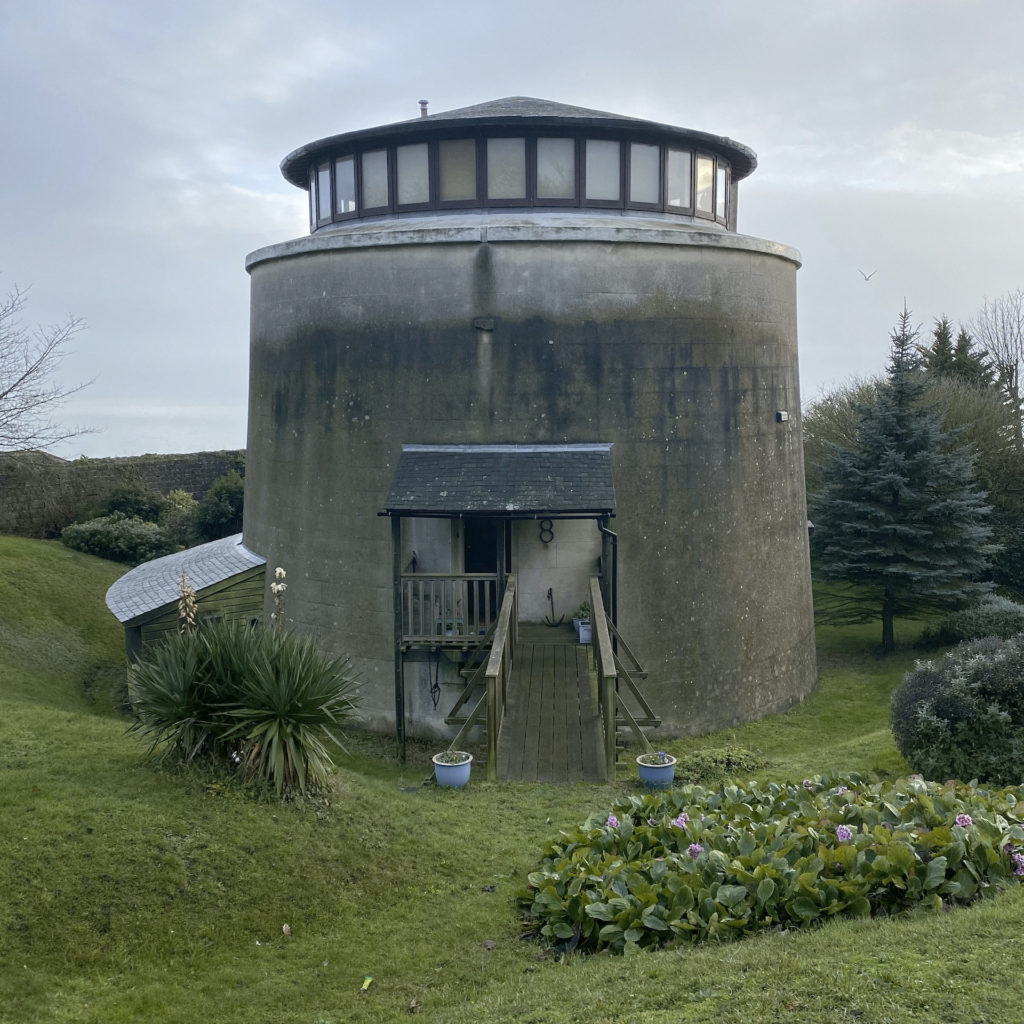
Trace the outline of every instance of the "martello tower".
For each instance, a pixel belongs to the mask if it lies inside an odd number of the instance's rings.
[[[795,282],[800,256],[786,246],[736,233],[739,185],[757,166],[753,151],[727,138],[598,111],[516,97],[325,138],[294,151],[281,164],[286,179],[309,192],[310,234],[251,253],[251,376],[244,536],[248,547],[288,570],[287,618],[351,659],[362,677],[365,718],[383,729],[405,715],[411,731],[442,735],[467,638],[484,634],[510,577],[518,582],[518,617],[528,623],[573,612],[598,576],[608,613],[648,668],[646,691],[667,733],[702,731],[785,708],[810,693],[816,678],[800,423]]]

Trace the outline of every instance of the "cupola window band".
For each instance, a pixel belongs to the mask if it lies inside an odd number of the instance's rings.
[[[729,225],[731,214],[731,168],[724,158],[708,152],[665,143],[600,138],[518,134],[399,143],[344,153],[311,165],[309,175],[311,231],[354,218],[434,209],[562,206],[644,210],[682,214]]]

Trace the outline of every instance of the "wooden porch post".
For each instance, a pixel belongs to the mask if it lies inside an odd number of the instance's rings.
[[[404,763],[406,759],[404,663],[402,648],[403,628],[402,605],[402,562],[401,539],[401,517],[392,514],[391,523],[393,554],[393,597],[396,725],[396,736],[400,760]]]

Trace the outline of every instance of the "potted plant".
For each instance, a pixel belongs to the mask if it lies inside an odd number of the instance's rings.
[[[663,751],[650,751],[639,755],[636,759],[641,784],[648,788],[655,789],[669,789],[673,783],[676,761],[675,757]]]
[[[468,782],[470,777],[472,757],[468,752],[449,749],[433,756],[435,778],[438,786],[448,788],[463,788]]]
[[[578,635],[580,644],[588,644],[592,641],[591,608],[589,602],[584,601],[580,606],[576,614],[573,619],[573,623]]]

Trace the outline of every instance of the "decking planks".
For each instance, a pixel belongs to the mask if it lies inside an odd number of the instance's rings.
[[[562,783],[603,780],[599,715],[592,695],[586,647],[573,643],[521,643],[517,647],[514,668],[507,692],[505,712],[498,745],[498,777],[502,779]]]

